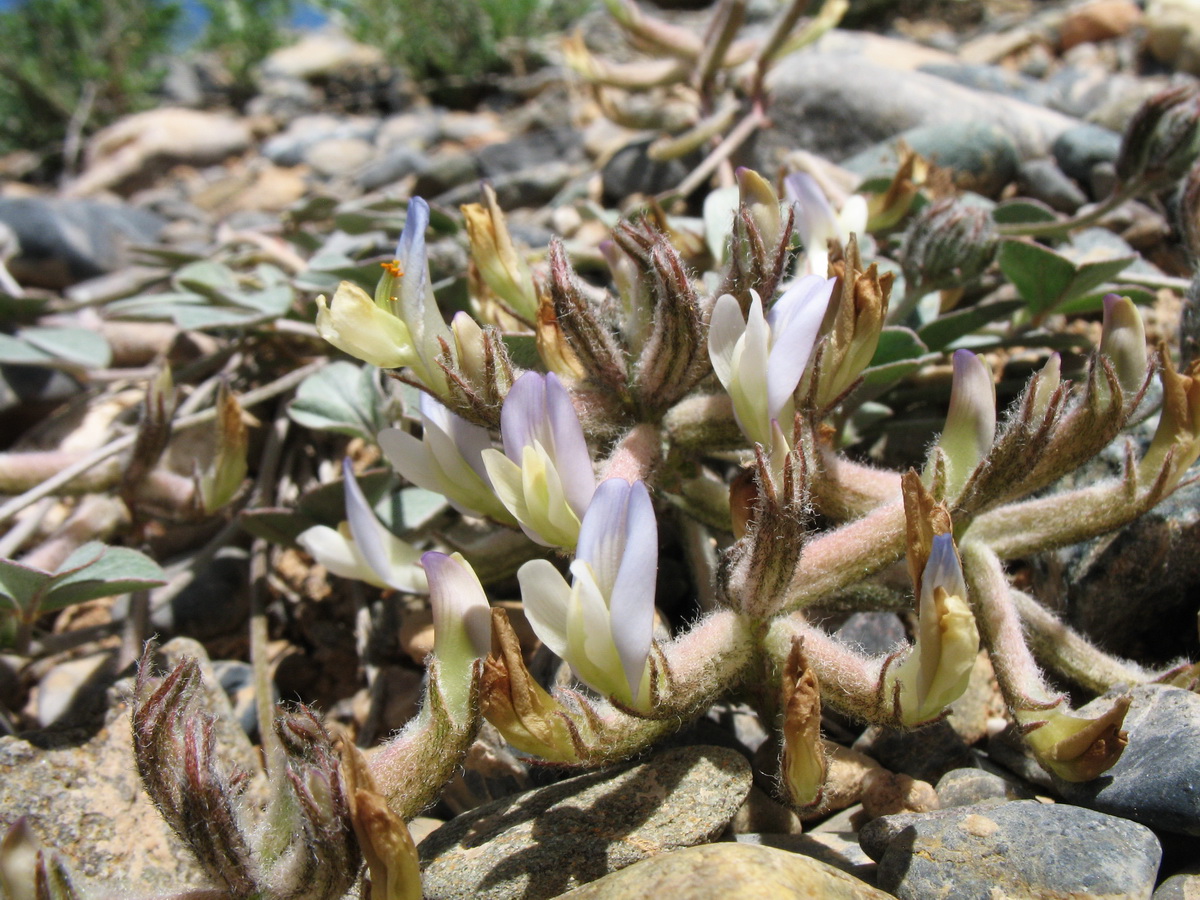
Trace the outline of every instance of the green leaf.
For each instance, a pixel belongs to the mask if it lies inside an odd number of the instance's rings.
[[[1103,298],[1110,293],[1115,293],[1121,296],[1127,296],[1136,304],[1140,306],[1152,306],[1156,300],[1155,294],[1146,288],[1140,286],[1115,284],[1105,284],[1098,289],[1090,292],[1061,305],[1057,311],[1064,314],[1077,315],[1100,312],[1103,307]]]
[[[34,347],[27,342],[15,336],[0,333],[0,363],[5,363],[21,365],[45,365],[53,360],[51,355]]]
[[[536,339],[533,335],[525,334],[505,334],[502,338],[513,364],[518,368],[525,369],[535,369],[542,368],[536,345]]]
[[[0,559],[0,609],[9,608],[25,616],[34,616],[39,593],[50,583],[52,576],[47,572],[6,559]]]
[[[202,260],[185,266],[177,272],[172,280],[175,287],[181,290],[197,293],[220,302],[223,292],[236,292],[239,286],[236,276],[228,266],[208,260]]]
[[[288,408],[290,419],[313,430],[327,431],[359,437],[374,443],[377,433],[386,425],[380,414],[381,400],[374,381],[374,367],[366,366],[360,367],[347,361],[337,361],[311,375],[302,382]]]
[[[1008,240],[1003,243],[998,256],[999,267],[1017,289],[1030,311],[1036,315],[1044,315],[1059,308],[1116,276],[1137,258],[1131,255],[1112,259],[1095,260],[1077,263],[1047,247],[1027,240]]]
[[[1001,202],[993,209],[992,216],[994,221],[998,224],[1033,224],[1054,221],[1058,218],[1054,211],[1047,205],[1038,201],[1025,198],[1017,198],[1012,200]]]
[[[36,348],[65,363],[95,369],[107,367],[111,361],[111,349],[105,338],[99,333],[89,329],[70,327],[33,327],[20,330],[20,337]]]
[[[1008,300],[984,303],[952,311],[921,327],[918,333],[920,338],[930,350],[942,350],[957,340],[990,323],[1008,318],[1025,306],[1024,302],[1019,300]]]
[[[869,367],[876,367],[898,361],[919,357],[927,353],[929,349],[916,332],[906,327],[890,326],[882,329],[878,345]]]
[[[92,599],[160,586],[166,583],[166,574],[153,560],[136,550],[119,547],[107,547],[97,542],[88,542],[72,554],[54,577],[54,583],[41,605],[41,611],[51,611]],[[98,552],[91,562],[79,566],[78,561]]]

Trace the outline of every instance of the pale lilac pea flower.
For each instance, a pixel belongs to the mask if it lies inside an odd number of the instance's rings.
[[[425,489],[444,495],[458,511],[471,515],[484,515],[505,524],[516,525],[516,520],[499,500],[491,487],[482,454],[493,445],[487,429],[466,421],[423,392],[418,403],[424,435],[419,439],[397,427],[387,429],[378,435],[379,445],[395,470],[409,481]]]
[[[298,536],[297,540],[317,562],[336,575],[365,582],[379,588],[388,587],[409,593],[425,593],[428,589],[425,573],[419,563],[420,551],[393,535],[374,514],[354,476],[350,462],[347,458],[343,465],[347,520],[336,529],[325,526],[313,526]]]
[[[601,482],[583,519],[576,556],[570,567],[573,582],[569,585],[549,560],[533,560],[523,565],[518,573],[526,615],[538,638],[570,665],[578,677],[590,687],[633,708],[649,703],[649,653],[652,641],[658,549],[657,528],[651,499],[644,483],[615,478]]]
[[[501,414],[501,431],[504,453],[491,449],[483,451],[483,460],[496,493],[530,538],[541,545],[573,549],[578,539],[581,519],[595,492],[595,478],[586,441],[568,392],[555,375],[527,372],[516,381],[506,397]]]
[[[965,485],[970,475],[990,452],[994,441],[997,421],[995,385],[990,368],[984,359],[965,349],[959,349],[953,354],[953,376],[947,420],[938,443],[946,459],[946,492],[948,497],[955,497]]]
[[[808,363],[831,296],[835,280],[806,275],[788,288],[764,316],[761,298],[753,290],[749,316],[744,320],[738,301],[729,294],[718,297],[710,320],[709,351],[714,371],[732,399],[735,417],[744,434],[751,440],[767,448],[772,446],[772,421],[777,419],[789,434],[794,408],[792,396]]]

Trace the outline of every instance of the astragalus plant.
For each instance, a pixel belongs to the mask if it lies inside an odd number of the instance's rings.
[[[1165,349],[1150,354],[1134,303],[1114,295],[1105,300],[1102,340],[1073,384],[1052,353],[1006,410],[998,411],[992,371],[983,356],[954,350],[948,415],[922,466],[901,473],[862,465],[839,450],[840,427],[877,352],[894,278],[863,262],[853,238],[832,252],[827,274],[793,274],[793,210],[762,177],[744,170],[724,266],[703,278],[690,271],[667,235],[644,221],[620,223],[602,249],[615,290],[602,291],[578,277],[561,242],[551,244],[547,268],[536,272],[516,251],[493,199],[463,209],[471,241],[476,318],[460,312],[447,324],[436,306],[424,248],[428,205],[413,198],[402,237],[372,296],[349,282],[318,303],[317,329],[336,347],[421,389],[419,410],[377,437],[382,451],[405,480],[445,495],[456,510],[493,536],[522,533],[533,543],[517,574],[524,615],[541,642],[568,664],[574,678],[548,689],[530,673],[512,625],[461,552],[417,551],[393,535],[376,516],[346,466],[346,523],[308,530],[299,540],[331,572],[385,589],[430,595],[436,636],[422,712],[365,763],[357,749],[335,746],[308,712],[283,715],[268,763],[273,791],[264,813],[247,814],[238,781],[219,769],[210,724],[196,712],[195,667],[178,669],[158,685],[143,672],[134,716],[139,764],[149,792],[223,889],[239,897],[339,897],[365,856],[373,897],[418,895],[404,823],[431,802],[459,765],[484,717],[521,753],[565,766],[599,766],[634,755],[736,691],[780,730],[780,785],[797,807],[819,804],[827,768],[819,720],[824,705],[866,722],[908,730],[938,720],[965,690],[981,649],[987,652],[1008,710],[1038,762],[1063,780],[1091,780],[1123,752],[1126,697],[1095,714],[1081,715],[1043,676],[1043,668],[1096,692],[1180,674],[1152,673],[1098,651],[1010,582],[1006,562],[1094,537],[1131,521],[1176,489],[1200,451],[1200,370],[1176,371]],[[879,602],[872,578],[906,559],[916,621],[912,642],[873,657],[837,640],[810,616],[814,608],[871,609]],[[671,638],[655,627],[660,530],[691,539],[694,584],[712,583],[717,602]],[[1120,475],[1076,490],[1045,491],[1112,443],[1135,417],[1144,417],[1153,380],[1163,387],[1158,427],[1144,451],[1130,441]],[[520,332],[536,347],[541,368],[519,370],[507,348]]]

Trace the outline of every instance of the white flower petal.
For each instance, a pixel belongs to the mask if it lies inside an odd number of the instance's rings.
[[[708,336],[708,341],[710,360],[715,373],[728,392],[733,379],[733,360],[736,348],[746,329],[746,323],[736,299],[729,293],[718,298],[711,314]]]
[[[296,540],[318,563],[332,573],[340,577],[363,581],[382,588],[384,584],[365,563],[360,554],[356,553],[350,540],[333,528],[322,525],[310,527],[299,535]]]
[[[526,617],[538,638],[556,655],[563,657],[567,650],[568,641],[567,614],[571,589],[557,569],[547,560],[532,560],[522,565],[517,573]]]

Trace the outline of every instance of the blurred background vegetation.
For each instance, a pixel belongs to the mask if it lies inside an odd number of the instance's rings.
[[[390,62],[421,81],[464,83],[521,68],[529,39],[564,27],[590,5],[592,0],[104,0],[0,0],[0,33],[4,39],[4,53],[0,55],[0,155],[24,149],[61,158],[69,168],[83,138],[124,115],[158,104],[171,53],[211,53],[229,77],[231,102],[244,101],[253,95],[257,66],[271,52],[304,28],[336,25],[357,40],[379,47]]]

